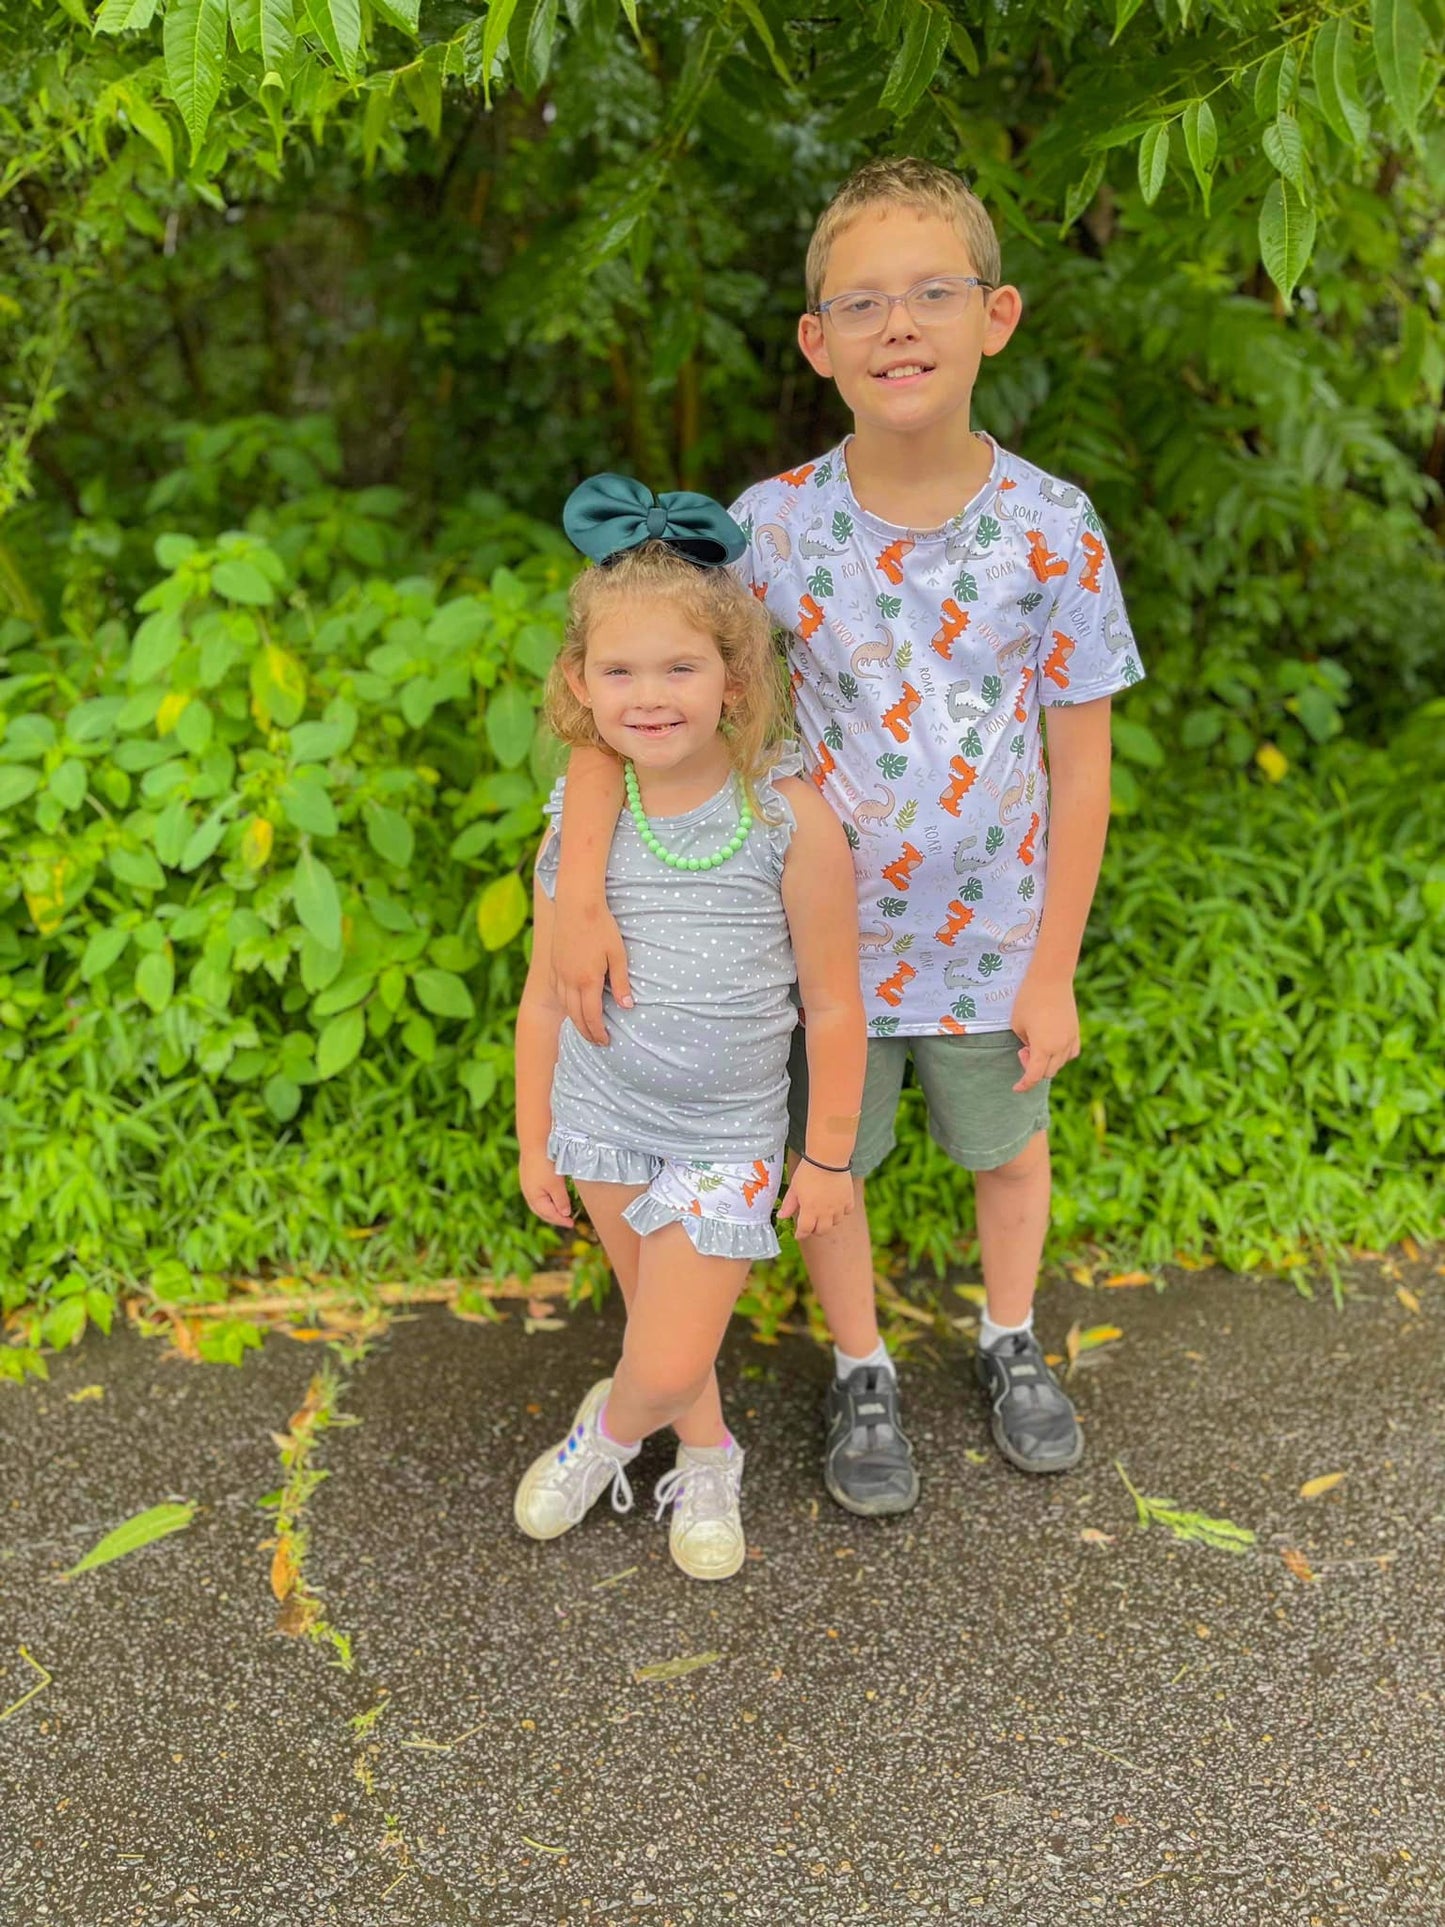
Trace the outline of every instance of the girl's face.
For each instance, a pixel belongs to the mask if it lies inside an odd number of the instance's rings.
[[[567,668],[567,681],[578,700],[591,710],[599,735],[614,751],[645,769],[671,771],[714,744],[726,702],[733,693],[715,638],[692,625],[665,597],[646,596],[601,615],[591,626],[582,669]]]

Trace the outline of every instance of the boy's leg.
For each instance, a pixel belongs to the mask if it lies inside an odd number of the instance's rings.
[[[630,1322],[638,1285],[643,1238],[623,1217],[624,1209],[643,1193],[643,1187],[583,1181],[576,1186],[588,1216],[599,1237],[620,1286]],[[674,1422],[677,1435],[684,1443],[703,1445],[719,1442],[725,1432],[715,1372],[711,1372],[693,1405]],[[625,1442],[641,1436],[613,1431],[613,1436]],[[609,1405],[608,1427],[612,1430],[612,1411]]]
[[[1014,1158],[992,1169],[980,1169],[975,1173],[978,1233],[988,1319],[999,1328],[1024,1327],[1031,1315],[1050,1211],[1051,1175],[1047,1132],[1040,1129]]]
[[[798,1242],[810,1283],[822,1309],[835,1345],[835,1369],[825,1403],[824,1480],[831,1497],[846,1509],[869,1517],[905,1512],[917,1502],[919,1483],[910,1445],[901,1425],[897,1377],[879,1336],[872,1246],[863,1175],[855,1176],[855,1211],[830,1231]],[[856,1173],[872,1171],[893,1146],[893,1126],[907,1055],[906,1043],[874,1039],[869,1042],[867,1071],[858,1138],[852,1163]],[[806,1058],[801,1027],[795,1034],[790,1073],[790,1164],[803,1147],[807,1112]]]

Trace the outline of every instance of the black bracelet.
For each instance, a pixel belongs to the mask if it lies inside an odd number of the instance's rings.
[[[799,1154],[801,1161],[809,1163],[813,1167],[830,1174],[838,1175],[851,1173],[851,1162],[842,1166],[831,1166],[822,1163],[805,1152]]]

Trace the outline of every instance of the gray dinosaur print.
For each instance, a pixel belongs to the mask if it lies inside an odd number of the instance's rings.
[[[958,722],[965,717],[981,717],[988,713],[988,705],[984,699],[971,691],[971,681],[963,680],[950,685],[946,691],[947,711],[951,721]]]
[[[1044,477],[1040,484],[1040,492],[1045,500],[1056,506],[1067,508],[1072,508],[1078,504],[1082,498],[1079,490],[1071,485],[1059,482],[1050,477]]]
[[[978,836],[971,836],[958,843],[955,848],[954,859],[955,874],[961,875],[985,867],[986,858],[969,854],[978,844]]]

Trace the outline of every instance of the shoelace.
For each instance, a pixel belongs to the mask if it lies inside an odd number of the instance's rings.
[[[571,1485],[564,1513],[571,1524],[578,1524],[591,1502],[587,1497],[588,1482],[585,1476],[572,1481],[566,1474],[575,1475],[584,1464],[608,1463],[612,1464],[611,1503],[615,1513],[624,1514],[633,1509],[634,1497],[624,1462],[612,1460],[598,1448],[595,1437],[578,1426],[556,1457],[565,1477],[559,1479],[555,1470],[551,1476],[554,1484]]]
[[[660,1520],[668,1508],[690,1488],[701,1507],[716,1514],[724,1513],[738,1496],[739,1475],[733,1464],[719,1464],[700,1462],[675,1466],[660,1478],[654,1490],[657,1507],[655,1518]]]

